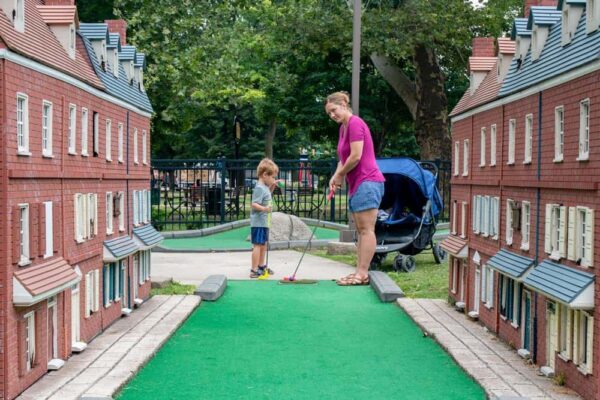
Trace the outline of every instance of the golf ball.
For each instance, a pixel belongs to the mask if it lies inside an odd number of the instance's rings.
[[[284,277],[283,279],[284,281],[288,281],[290,279],[288,277]]]

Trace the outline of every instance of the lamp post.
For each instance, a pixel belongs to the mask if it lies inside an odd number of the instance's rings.
[[[236,114],[233,121],[234,125],[234,156],[235,160],[239,160],[239,147],[241,136],[241,127],[240,120]],[[232,178],[233,183],[233,187],[237,187],[244,182],[244,177],[239,175],[243,174],[243,170],[236,165],[240,169],[234,170]]]

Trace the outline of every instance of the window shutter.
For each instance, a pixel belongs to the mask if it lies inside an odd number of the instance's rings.
[[[552,330],[552,335],[554,343],[554,351],[556,352],[560,352],[560,342],[559,338],[561,315],[563,306],[562,308],[559,303],[555,303],[555,312],[554,316],[555,328],[556,329]]]
[[[53,219],[53,253],[59,253],[62,245],[62,224],[61,215],[58,213],[61,211],[59,205],[61,203],[53,202],[52,205],[53,209],[52,213]]]
[[[594,320],[592,316],[586,317],[587,329],[586,345],[587,349],[586,359],[587,361],[587,372],[592,375],[593,371],[593,345],[594,347],[593,338],[593,330]]]
[[[39,235],[37,229],[39,224],[38,215],[38,204],[29,204],[29,238],[30,242],[29,254],[31,260],[35,259],[38,254],[38,243]]]
[[[133,201],[133,221],[134,225],[137,225],[138,221],[137,220],[137,214],[138,216],[137,208],[138,204],[137,203],[137,191],[134,190],[132,194],[133,198],[132,203]]]
[[[507,200],[506,225],[506,241],[507,245],[511,245],[512,243],[512,217],[511,202]]]
[[[85,318],[89,318],[90,317],[90,313],[92,297],[92,290],[91,273],[87,273],[85,276],[86,281],[85,284],[85,291],[86,289],[85,296],[86,301],[85,304]]]
[[[96,236],[98,233],[98,196],[97,194],[93,194],[94,202],[94,208],[93,212],[94,220],[94,235]]]
[[[79,219],[78,217],[80,212],[79,207],[78,198],[77,194],[75,194],[73,203],[74,205],[73,210],[74,208],[74,234],[75,240],[80,239],[78,238],[79,224]]]
[[[38,256],[42,258],[45,254],[46,240],[46,212],[45,207],[47,206],[43,202],[38,204],[38,214],[39,218],[38,233]]]
[[[477,201],[476,196],[473,196],[472,207],[472,226],[473,232],[477,232],[476,222],[477,210]]]
[[[20,261],[20,207],[16,205],[13,209],[13,225],[12,223],[13,231],[13,239],[12,237],[13,243],[12,249],[13,255],[13,263],[17,265]]]
[[[566,227],[567,207],[562,206],[559,208],[560,216],[560,224],[559,229],[560,233],[559,244],[559,253],[561,258],[565,258],[567,254],[565,237],[567,233],[565,227]]]
[[[566,352],[567,359],[571,359],[573,353],[572,348],[573,342],[572,344],[573,338],[573,310],[569,308],[567,308],[567,325],[566,344],[566,348],[567,354]]]
[[[116,297],[115,284],[114,286],[115,280],[115,263],[111,263],[109,267],[109,298],[113,301]]]
[[[491,268],[487,267],[486,266],[488,277],[488,292],[489,306],[493,308],[494,302],[494,295],[493,297],[494,291],[494,272]]]
[[[105,265],[104,267],[103,265],[103,297],[104,307],[108,306],[109,302],[109,279],[110,279],[108,271],[109,267]]]
[[[569,207],[568,218],[568,239],[567,237],[568,246],[567,259],[575,261],[575,250],[576,242],[575,244],[576,236],[575,238],[576,226],[576,207]]]
[[[552,204],[546,204],[545,221],[545,252],[549,254],[550,252],[551,254],[551,229],[552,223],[551,225],[552,216],[551,218],[552,210]]]
[[[17,324],[18,328],[18,332],[17,339],[18,337],[19,366],[18,364],[19,372],[19,376],[25,375],[27,366],[27,359],[26,326],[25,319],[20,317]]]
[[[93,298],[92,304],[93,308],[93,311],[98,311],[99,309],[99,296],[100,298],[99,289],[99,281],[100,283],[99,274],[100,273],[99,269],[95,269],[93,272],[94,277]]]
[[[90,229],[90,225],[89,202],[89,195],[87,194],[82,194],[82,208],[81,212],[83,216],[82,220],[84,225],[82,230],[83,238],[85,239],[89,238],[91,234]]]
[[[575,310],[573,313],[573,350],[573,362],[575,365],[579,365],[579,335],[580,337],[579,330],[580,326],[579,323],[580,315],[580,311]]]
[[[585,231],[586,239],[585,247],[587,266],[593,266],[594,241],[594,227],[595,223],[594,216],[594,210],[588,208],[586,211],[586,233]]]
[[[119,279],[119,297],[123,298],[124,293],[125,275],[125,266],[123,260],[120,264]]]

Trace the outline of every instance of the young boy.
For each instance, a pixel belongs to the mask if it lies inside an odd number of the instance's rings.
[[[252,200],[250,217],[251,235],[251,241],[253,245],[252,256],[252,265],[250,274],[250,278],[257,278],[263,275],[267,271],[273,275],[273,270],[267,268],[265,260],[266,250],[269,234],[271,206],[272,198],[271,193],[276,184],[276,177],[278,173],[278,166],[271,159],[265,158],[258,164],[257,171],[258,181],[252,192]]]

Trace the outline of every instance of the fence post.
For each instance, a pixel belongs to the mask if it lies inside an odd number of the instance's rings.
[[[225,219],[225,190],[226,184],[225,186],[226,172],[226,161],[225,157],[220,159],[221,167],[221,179],[220,202],[220,224],[224,223]]]

